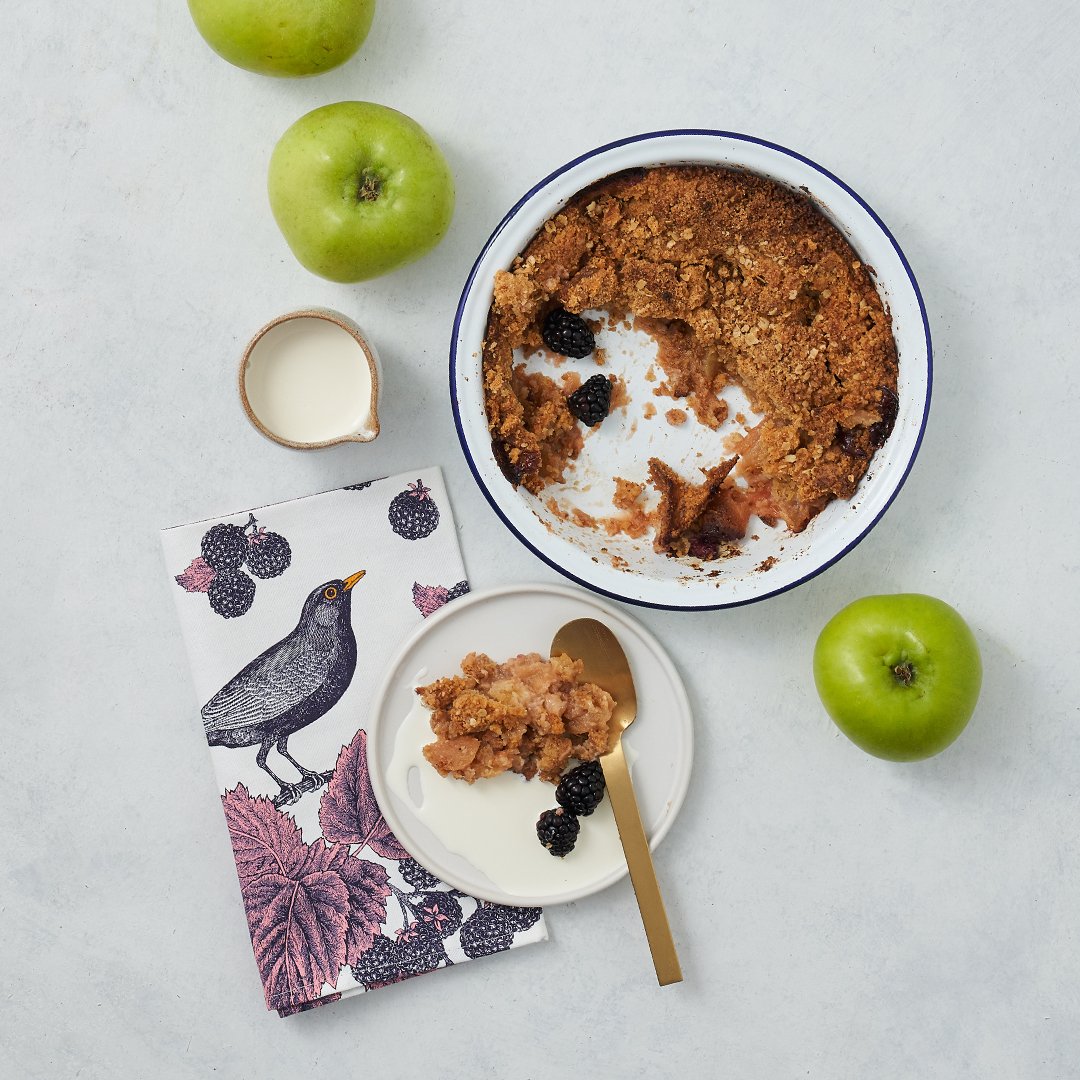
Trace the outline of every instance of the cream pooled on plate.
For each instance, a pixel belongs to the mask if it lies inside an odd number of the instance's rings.
[[[511,771],[470,783],[439,775],[425,759],[422,748],[431,738],[431,710],[418,698],[396,732],[393,754],[385,776],[388,788],[448,850],[466,859],[498,888],[513,895],[530,896],[583,887],[624,867],[625,861],[610,805],[606,797],[592,815],[582,819],[582,827],[574,850],[564,858],[553,857],[537,840],[535,825],[540,813],[555,806],[555,787],[537,778],[530,781]],[[415,770],[416,786],[410,791],[410,774]]]

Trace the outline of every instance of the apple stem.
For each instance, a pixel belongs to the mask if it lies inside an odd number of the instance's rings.
[[[893,668],[893,673],[898,682],[905,686],[909,686],[915,678],[915,668],[908,660],[897,664]]]
[[[377,200],[381,192],[382,180],[374,170],[365,169],[361,172],[357,192],[358,200],[373,202]]]

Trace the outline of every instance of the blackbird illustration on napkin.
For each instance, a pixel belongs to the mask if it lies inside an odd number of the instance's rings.
[[[389,830],[374,797],[368,773],[365,727],[372,698],[391,656],[406,635],[436,609],[469,591],[449,502],[439,469],[425,469],[162,532],[166,564],[200,701],[203,728],[217,774],[254,951],[269,1008],[287,1015],[447,966],[547,938],[540,911],[484,903],[448,887],[411,858]]]

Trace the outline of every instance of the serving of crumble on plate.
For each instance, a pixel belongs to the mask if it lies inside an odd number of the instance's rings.
[[[612,702],[605,692],[585,681],[573,659],[547,660],[554,634],[566,623],[579,618],[599,619],[617,635],[633,671],[639,717],[623,737],[643,824],[653,848],[665,837],[680,809],[690,781],[694,735],[690,705],[682,680],[660,642],[626,612],[578,588],[531,583],[471,593],[443,607],[421,623],[390,663],[370,710],[367,749],[374,794],[395,837],[433,874],[470,895],[495,902],[529,905],[554,904],[581,898],[620,880],[628,872],[607,799],[582,828],[578,847],[565,859],[552,857],[536,840],[537,813],[556,805],[554,781],[566,766],[593,756],[601,748],[594,735],[606,732]],[[470,800],[472,816],[458,820],[442,814],[445,796]],[[473,724],[484,731],[456,757],[453,741]],[[514,818],[508,849],[502,828]],[[532,884],[517,875],[533,866],[529,874]]]

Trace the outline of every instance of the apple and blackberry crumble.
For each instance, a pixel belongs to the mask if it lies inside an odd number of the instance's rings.
[[[744,535],[751,515],[798,532],[833,499],[851,498],[873,455],[889,436],[897,413],[897,353],[890,320],[869,271],[834,225],[806,197],[764,177],[713,166],[686,165],[631,170],[605,179],[580,192],[541,228],[508,270],[497,272],[483,348],[484,397],[493,451],[506,479],[536,495],[561,481],[585,446],[580,427],[558,382],[515,361],[515,349],[529,355],[544,348],[552,312],[606,311],[613,320],[628,319],[655,338],[662,377],[654,392],[678,401],[665,415],[670,424],[697,423],[716,430],[727,420],[727,405],[720,393],[730,382],[741,386],[760,421],[733,440],[727,459],[705,462],[700,477],[683,477],[660,459],[649,460],[647,480],[660,502],[650,513],[656,549],[677,557],[715,558]],[[555,321],[568,338],[573,331],[560,313]]]
[[[561,655],[546,659],[535,653],[519,655],[499,664],[483,653],[469,653],[461,662],[462,675],[442,678],[415,691],[432,712],[430,724],[437,740],[423,748],[424,757],[439,773],[471,782],[512,770],[530,779],[536,775],[556,785],[570,758],[583,762],[595,760],[607,750],[609,724],[615,706],[612,697],[597,685],[582,680],[583,662]]]

